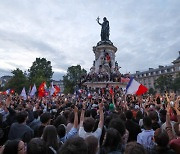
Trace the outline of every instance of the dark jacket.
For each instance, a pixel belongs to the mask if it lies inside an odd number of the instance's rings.
[[[25,124],[20,124],[16,122],[17,123],[14,123],[11,125],[8,137],[8,139],[12,140],[17,139],[21,139],[22,141],[27,143],[28,142],[34,137],[34,133],[32,129],[28,126]]]
[[[137,141],[137,136],[141,131],[141,129],[139,125],[131,120],[127,120],[125,123],[126,128],[129,132],[129,135],[128,142],[133,141]]]

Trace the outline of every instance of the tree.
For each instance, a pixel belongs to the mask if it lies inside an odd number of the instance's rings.
[[[76,86],[79,86],[80,88],[81,84],[81,77],[87,75],[87,71],[85,69],[81,69],[81,66],[79,65],[75,66],[72,66],[68,68],[67,73],[67,74],[63,76],[64,89],[64,93],[73,93],[74,91]]]
[[[45,58],[36,58],[36,59],[33,63],[29,70],[28,69],[29,73],[29,78],[30,84],[34,84],[34,83],[38,86],[44,81],[49,83],[51,79],[53,74],[52,69],[51,62],[46,60]]]
[[[155,81],[155,88],[159,89],[160,91],[161,92],[168,91],[172,89],[173,82],[172,75],[162,75],[157,79]]]
[[[173,90],[176,92],[180,92],[180,73],[178,74],[177,75],[173,82]]]
[[[18,68],[15,70],[14,70],[11,72],[13,75],[11,79],[9,81],[5,86],[5,89],[14,89],[15,91],[16,92],[20,94],[24,86],[25,87],[27,88],[28,84],[28,80],[25,74],[26,73],[22,73],[24,72]]]
[[[156,92],[153,88],[150,88],[148,93],[154,95]]]

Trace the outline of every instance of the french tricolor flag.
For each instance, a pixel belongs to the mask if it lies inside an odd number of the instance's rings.
[[[78,91],[80,94],[84,92],[82,91],[84,90],[80,89]]]
[[[89,91],[88,93],[88,98],[91,99],[92,97],[91,93]]]
[[[5,92],[6,95],[10,94],[10,89],[7,89]]]
[[[131,78],[126,88],[126,94],[132,94],[141,95],[147,92],[148,91],[147,87],[144,86],[135,80],[133,79],[135,78]]]

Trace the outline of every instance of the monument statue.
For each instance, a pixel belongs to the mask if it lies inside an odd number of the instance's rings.
[[[109,26],[109,22],[105,16],[103,19],[103,23],[101,23],[99,22],[100,18],[99,17],[95,20],[97,20],[98,24],[102,26],[101,31],[101,41],[109,41],[109,34],[110,36],[109,29],[110,29]]]

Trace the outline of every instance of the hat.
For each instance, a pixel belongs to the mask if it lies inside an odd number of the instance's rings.
[[[114,104],[111,103],[109,106],[109,110],[112,111],[114,110]]]

